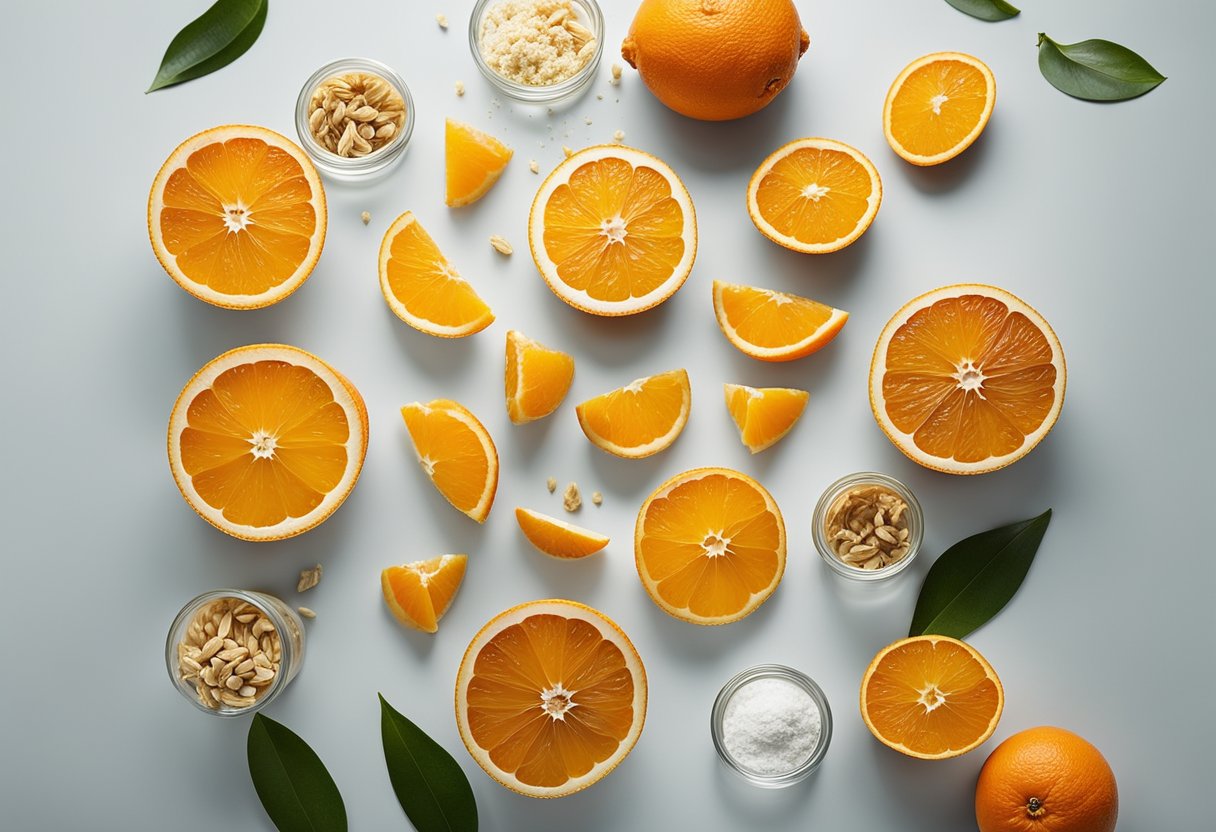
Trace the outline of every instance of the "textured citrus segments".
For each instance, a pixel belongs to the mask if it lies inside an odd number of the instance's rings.
[[[447,554],[435,558],[386,568],[381,573],[382,592],[386,603],[393,615],[402,625],[430,633],[437,632],[439,619],[445,614],[465,576],[468,556],[461,554]]]
[[[492,507],[498,482],[499,461],[495,445],[483,425],[471,412],[455,401],[440,399],[424,404],[416,402],[402,406],[401,413],[415,449],[419,463],[437,489],[454,507],[480,523],[485,521]]]
[[[289,345],[264,344],[239,347],[215,358],[198,371],[181,392],[174,405],[168,425],[168,454],[171,471],[184,498],[207,522],[235,537],[253,541],[282,539],[305,532],[329,517],[348,496],[359,476],[368,444],[368,416],[362,397],[349,381],[314,355]]]
[[[804,412],[809,396],[808,391],[786,388],[756,388],[726,383],[724,387],[726,405],[740,432],[742,442],[753,454],[768,448],[787,435]]]
[[[450,118],[446,120],[445,132],[446,204],[452,208],[468,205],[482,198],[498,180],[513,155],[513,151],[493,136]]]
[[[247,125],[225,125],[196,134],[179,145],[160,168],[150,191],[147,217],[150,240],[157,259],[173,279],[191,295],[217,306],[238,309],[264,308],[292,294],[308,277],[317,263],[326,237],[327,214],[324,190],[314,165],[294,142],[269,129]]]
[[[1061,345],[1046,320],[1027,304],[1003,289],[977,284],[960,284],[937,289],[912,300],[894,315],[880,335],[870,368],[870,401],[876,419],[887,436],[906,456],[929,468],[955,474],[979,474],[1009,465],[1031,451],[1055,425],[1065,396],[1066,368]]]
[[[507,332],[506,347],[505,386],[507,412],[512,423],[519,424],[543,418],[558,408],[569,390],[574,374],[574,359],[566,353],[551,349],[526,337],[518,331],[511,330]]]
[[[575,408],[578,421],[588,439],[600,449],[620,457],[634,459],[647,457],[666,449],[675,441],[686,425],[691,405],[691,390],[686,370],[679,369],[648,377],[637,379],[627,385],[583,402]]]
[[[893,83],[886,98],[883,111],[883,127],[888,143],[899,156],[914,165],[927,166],[939,164],[954,158],[973,143],[983,131],[993,111],[996,95],[995,79],[988,66],[973,56],[956,52],[941,52],[923,56],[905,67]]]
[[[682,182],[668,165],[652,155],[619,144],[589,147],[568,157],[549,174],[536,194],[529,216],[529,242],[535,264],[552,291],[566,303],[585,312],[605,316],[631,315],[661,304],[679,289],[692,269],[697,247],[697,230],[693,204]]]
[[[844,143],[824,138],[804,138],[785,144],[763,161],[750,180],[747,196],[748,212],[754,224],[769,239],[788,249],[804,253],[829,253],[846,247],[860,237],[871,224],[881,203],[882,189],[879,175],[870,160],[858,150]]]
[[[715,280],[712,285],[714,309],[719,326],[729,341],[743,353],[760,360],[774,362],[796,360],[817,351],[833,340],[848,320],[848,313],[801,296]]]
[[[496,319],[489,308],[449,262],[411,211],[406,211],[395,220],[384,235],[379,254],[379,275],[382,292],[391,310],[402,320],[414,328],[431,335],[452,338],[468,336],[484,329]]]
[[[923,635],[900,640],[880,650],[864,673],[860,690],[860,706],[863,721],[878,740],[903,754],[923,759],[941,759],[958,756],[976,748],[992,735],[1000,718],[1004,705],[1003,688],[994,670],[974,648],[959,640],[940,635]]]
[[[566,522],[528,509],[517,507],[514,512],[518,523],[526,538],[542,553],[561,559],[576,559],[585,557],[601,550],[610,543],[610,538]]]
[[[639,511],[635,532],[635,562],[642,583],[656,605],[677,619],[701,625],[727,624],[749,615],[769,598],[782,578],[786,560],[786,532],[781,512],[772,497],[758,482],[739,472],[723,468],[703,468],[687,471],[668,480],[651,494]]]
[[[456,718],[462,740],[475,761],[496,781],[519,794],[540,798],[559,798],[587,788],[611,772],[632,750],[642,730],[646,715],[647,681],[641,658],[624,632],[605,615],[589,607],[567,600],[543,600],[519,605],[496,616],[473,638],[460,664],[455,691]]]

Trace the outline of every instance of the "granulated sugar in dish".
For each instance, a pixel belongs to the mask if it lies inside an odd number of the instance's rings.
[[[725,708],[723,720],[723,741],[727,750],[740,766],[756,774],[775,775],[794,770],[811,756],[820,740],[823,719],[818,705],[802,687],[792,682],[777,678],[760,678],[746,684],[732,695]]]

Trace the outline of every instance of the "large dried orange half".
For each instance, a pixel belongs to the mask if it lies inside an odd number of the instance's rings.
[[[619,145],[589,147],[565,159],[543,182],[534,199],[529,216],[529,242],[535,264],[552,291],[566,303],[588,313],[606,316],[632,315],[662,303],[679,289],[692,269],[697,247],[697,227],[692,201],[681,180],[667,164],[648,153]]]
[[[187,503],[210,524],[235,537],[255,541],[287,538],[311,529],[331,515],[346,498],[357,481],[368,446],[368,417],[363,399],[350,382],[316,356],[294,347],[274,343],[236,348],[208,362],[185,386],[173,407],[168,428],[168,454],[172,474]]]
[[[566,395],[573,379],[575,366],[573,357],[566,353],[552,349],[528,338],[518,331],[512,330],[507,332],[506,349],[505,378],[506,404],[509,418],[516,425],[544,418],[558,408]]]
[[[542,553],[561,559],[577,559],[585,557],[601,550],[611,541],[608,537],[553,517],[517,506],[515,513],[518,524],[527,539]]]
[[[420,465],[437,489],[453,507],[480,523],[485,521],[492,507],[498,483],[499,461],[495,445],[483,424],[466,408],[454,401],[441,399],[424,404],[417,401],[403,406],[401,412]]]
[[[468,125],[448,118],[445,125],[445,146],[446,204],[452,208],[468,205],[482,198],[499,179],[513,155],[513,151],[492,135]]]
[[[778,362],[794,360],[818,351],[833,340],[848,320],[848,313],[802,296],[715,280],[712,285],[714,310],[720,328],[729,341],[744,354],[763,361]]]
[[[908,457],[926,467],[955,474],[978,474],[1004,467],[1024,456],[1046,436],[1058,418],[1065,394],[1066,368],[1061,345],[1047,321],[1030,306],[1004,289],[976,284],[960,284],[936,289],[909,302],[885,325],[875,350],[870,368],[870,401],[876,420],[892,442]]]
[[[786,532],[781,512],[770,494],[756,481],[739,472],[723,468],[704,468],[687,471],[668,480],[652,493],[640,509],[635,529],[635,562],[641,581],[654,602],[667,613],[681,620],[704,625],[727,624],[747,616],[767,600],[782,579],[786,560]]]
[[[647,702],[647,679],[641,658],[624,632],[603,613],[570,600],[545,600],[522,604],[497,615],[473,638],[460,664],[455,691],[456,718],[461,738],[472,757],[496,781],[517,793],[540,798],[562,797],[587,788],[611,772],[632,750],[643,728]]]
[[[600,449],[617,456],[633,459],[648,457],[664,450],[674,442],[686,425],[691,405],[691,389],[687,372],[681,369],[635,380],[627,385],[583,402],[575,408],[578,421],[588,439]]]
[[[308,278],[317,262],[326,236],[327,214],[324,190],[315,166],[295,143],[275,132],[258,126],[230,125],[210,129],[189,138],[177,147],[161,167],[153,183],[148,202],[148,229],[154,253],[169,275],[187,292],[216,306],[239,309],[263,308],[290,295]]]
[[[462,582],[466,571],[468,557],[463,554],[448,554],[426,560],[385,568],[381,574],[382,593],[389,610],[402,625],[430,633],[437,632],[439,619],[445,614]]]
[[[868,667],[861,682],[860,703],[862,717],[868,728],[880,742],[906,755],[923,759],[942,759],[961,755],[979,746],[993,734],[1001,715],[1004,702],[1002,685],[992,667],[974,648],[954,638],[936,635],[923,635],[897,641],[879,652]]]
[[[726,406],[739,431],[742,442],[753,454],[769,448],[789,433],[804,411],[809,398],[808,391],[789,388],[757,388],[726,383],[724,389]]]
[[[973,56],[955,52],[941,52],[923,56],[905,67],[893,83],[886,98],[883,111],[883,128],[888,142],[894,151],[906,161],[919,166],[936,165],[954,158],[973,143],[982,133],[993,111],[996,94],[995,80],[988,66]]]

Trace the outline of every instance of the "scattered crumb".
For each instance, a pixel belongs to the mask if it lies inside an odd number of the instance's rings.
[[[533,159],[529,161],[529,169],[532,173],[537,174],[539,173],[539,163]]]
[[[596,100],[602,100],[604,99],[604,95],[602,94],[597,94],[596,98],[598,99]]]
[[[620,143],[624,141],[625,135],[623,131],[618,129],[619,130],[614,131],[612,138],[615,143]]]
[[[553,115],[555,111],[553,107],[548,107],[547,110],[547,115]]]
[[[491,246],[498,252],[503,255],[510,256],[513,252],[513,248],[505,238],[499,235],[492,235],[489,239]]]
[[[619,85],[622,76],[623,68],[618,64],[614,63],[611,67],[611,76],[609,82],[612,85]]]
[[[445,14],[439,13],[435,15],[436,21],[440,28],[446,30],[448,27],[448,20]]]
[[[316,612],[310,608],[301,606],[296,609],[302,617],[309,619],[316,619]]]
[[[553,477],[549,477],[546,482],[546,487],[550,493],[555,493],[557,485],[557,480]]]
[[[591,501],[594,505],[598,506],[602,504],[603,500],[603,496],[601,492],[596,491],[591,494]]]
[[[310,569],[301,570],[297,587],[297,592],[304,592],[318,585],[321,579],[323,570],[321,565],[319,564]]]
[[[360,215],[361,220],[364,225],[369,225],[371,218],[371,213],[365,210]]]
[[[575,153],[572,149],[567,146],[563,145],[562,148],[563,153],[567,159]]]
[[[576,483],[571,482],[567,487],[563,495],[563,505],[566,511],[571,512],[577,511],[581,506],[581,496]]]
[[[455,82],[455,92],[457,96],[463,96],[465,93],[465,85],[463,81],[459,80]]]
[[[584,122],[587,126],[592,124],[592,120],[590,116],[588,116],[584,118]]]

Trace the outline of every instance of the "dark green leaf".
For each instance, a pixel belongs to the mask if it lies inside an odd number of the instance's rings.
[[[382,739],[389,776],[398,800],[417,832],[476,832],[479,823],[475,798],[468,780],[460,766],[448,752],[379,695],[382,713]]]
[[[1052,513],[1050,509],[1037,517],[977,534],[955,544],[940,556],[927,573],[916,604],[909,635],[938,634],[962,639],[994,617],[1016,593],[1029,569],[1049,523]]]
[[[210,8],[180,31],[170,43],[154,80],[146,93],[209,74],[234,61],[250,48],[261,33],[267,16],[268,0],[217,0]]]
[[[269,817],[280,832],[346,832],[347,818],[343,800],[332,778],[317,755],[300,737],[284,726],[257,713],[250,724],[247,746],[249,770],[256,791]]]
[[[1119,101],[1134,98],[1151,91],[1166,79],[1140,55],[1116,43],[1099,39],[1093,39],[1071,44],[1059,44],[1043,33],[1038,34],[1038,62],[1041,73],[1054,87],[1071,96],[1092,101]]]
[[[1009,19],[1020,14],[1020,10],[1003,0],[946,0],[949,5],[966,14],[979,19],[992,22]]]

